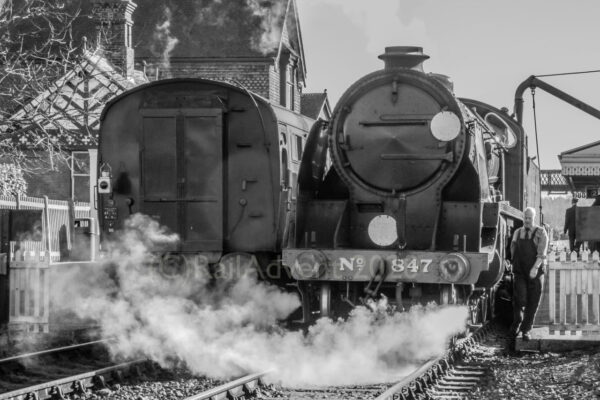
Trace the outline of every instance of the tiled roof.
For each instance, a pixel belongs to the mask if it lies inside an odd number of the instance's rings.
[[[301,98],[301,105],[300,109],[302,114],[314,119],[317,119],[320,113],[324,106],[327,99],[327,93],[302,93]]]

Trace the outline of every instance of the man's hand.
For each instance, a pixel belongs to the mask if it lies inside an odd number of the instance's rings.
[[[537,258],[531,270],[529,275],[531,279],[533,279],[537,276],[538,270],[542,263],[542,259],[538,258]]]
[[[536,269],[535,267],[530,270],[530,272],[529,276],[532,280],[533,279],[537,276],[537,270],[538,272],[537,268]]]

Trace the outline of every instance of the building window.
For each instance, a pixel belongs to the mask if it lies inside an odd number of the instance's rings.
[[[290,177],[291,182],[292,194],[292,199],[296,199],[297,197],[297,184],[298,176],[297,172],[291,172],[291,179]]]
[[[74,151],[71,156],[71,196],[73,201],[86,202],[90,202],[90,159],[88,151]]]
[[[293,135],[294,140],[293,141],[293,160],[296,161],[300,161],[302,156],[303,148],[303,140],[301,136],[297,135]]]
[[[294,91],[295,83],[294,85],[295,77],[295,69],[292,65],[288,65],[286,69],[286,107],[290,109],[290,110],[294,110],[294,105],[295,95]]]

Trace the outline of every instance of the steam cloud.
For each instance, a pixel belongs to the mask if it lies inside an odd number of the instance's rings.
[[[261,21],[256,27],[256,31],[251,32],[250,43],[252,49],[266,55],[275,52],[279,47],[285,14],[288,4],[288,0],[274,0],[270,1],[260,0],[245,0],[243,4],[231,3],[225,3],[221,0],[212,0],[202,7],[198,7],[196,17],[194,23],[201,25],[220,27],[225,27],[234,26],[240,24],[237,14],[240,8],[246,7],[247,17],[258,17]]]
[[[164,16],[165,14],[165,21],[156,26],[153,36],[152,51],[155,53],[160,53],[161,61],[161,67],[168,72],[170,65],[170,55],[173,50],[179,41],[176,37],[172,36],[171,31],[171,21],[172,15],[171,10],[167,7],[165,7]],[[157,50],[161,48],[161,51]]]
[[[411,371],[416,362],[442,353],[449,336],[463,328],[468,313],[465,307],[413,307],[409,312],[392,314],[382,312],[385,303],[373,303],[370,310],[365,307],[357,307],[346,321],[319,320],[307,333],[286,331],[277,326],[277,321],[286,317],[300,305],[297,296],[257,281],[253,274],[247,273],[234,280],[210,281],[201,263],[174,274],[170,267],[151,268],[147,264],[153,262],[151,254],[159,245],[173,244],[176,238],[147,217],[137,214],[130,219],[121,237],[111,245],[110,267],[69,272],[72,276],[61,280],[66,287],[53,287],[54,303],[70,308],[82,317],[93,318],[100,322],[104,335],[118,338],[110,347],[114,356],[133,357],[149,357],[168,367],[175,360],[182,360],[194,372],[216,378],[228,378],[250,372],[273,370],[268,378],[288,386],[360,384],[394,380]]]
[[[246,0],[247,4],[252,11],[253,15],[261,17],[261,26],[262,32],[259,38],[255,38],[252,43],[253,48],[265,55],[277,50],[281,39],[281,31],[283,27],[283,19],[286,9],[287,2],[278,1],[268,2],[262,2],[258,0]]]

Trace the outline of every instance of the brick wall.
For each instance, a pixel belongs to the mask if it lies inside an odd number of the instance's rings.
[[[276,104],[280,104],[280,74],[279,70],[276,70],[275,65],[271,65],[269,69],[270,94],[269,100]]]
[[[274,94],[271,88],[272,84],[270,79],[272,66],[265,62],[253,61],[249,61],[245,62],[241,61],[227,62],[191,60],[192,61],[172,61],[170,65],[169,69],[159,69],[159,79],[170,77],[175,78],[182,77],[194,77],[225,81],[237,81],[247,89],[268,99]],[[152,77],[152,71],[148,74]]]

